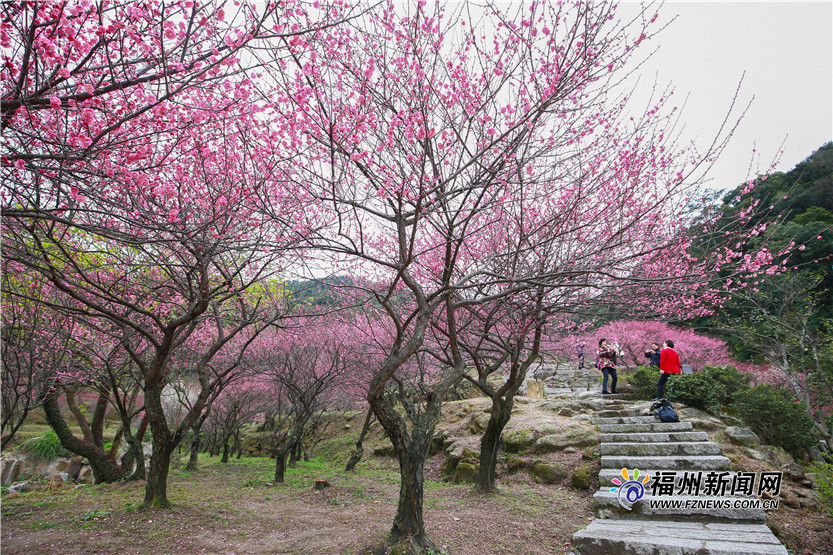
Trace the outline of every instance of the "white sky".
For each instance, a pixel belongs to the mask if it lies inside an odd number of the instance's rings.
[[[688,94],[683,120],[685,127],[683,138],[707,145],[721,124],[742,76],[739,104],[744,105],[754,96],[751,107],[725,152],[710,173],[710,188],[730,189],[745,181],[757,149],[749,178],[766,171],[778,155],[780,145],[787,139],[776,171],[788,171],[833,137],[833,2],[680,2],[671,0],[661,6],[659,24],[677,18],[646,47],[658,50],[645,66],[641,84],[648,87],[657,76],[659,84],[673,83],[679,104]],[[638,8],[638,4],[628,2],[620,5],[620,15],[624,16]]]

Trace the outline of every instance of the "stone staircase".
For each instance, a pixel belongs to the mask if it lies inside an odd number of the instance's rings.
[[[706,497],[662,496],[664,498],[691,502],[677,507],[650,507],[651,492],[650,481],[645,485],[645,495],[628,510],[620,505],[617,493],[609,491],[615,486],[613,479],[623,480],[622,469],[626,469],[632,479],[633,469],[638,469],[640,479],[647,474],[653,479],[658,471],[684,470],[693,471],[726,471],[732,476],[730,460],[720,454],[719,446],[709,441],[706,432],[694,432],[690,422],[662,423],[652,416],[639,416],[639,409],[626,407],[610,398],[611,402],[594,422],[601,431],[601,468],[599,476],[600,490],[593,496],[597,517],[586,529],[574,533],[572,544],[583,555],[710,555],[787,555],[787,551],[765,524],[766,514],[759,508],[734,508],[734,500],[749,500],[758,498],[723,496],[715,499],[729,500],[732,508],[703,507]]]

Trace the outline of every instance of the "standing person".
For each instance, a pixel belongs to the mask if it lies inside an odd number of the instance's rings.
[[[599,367],[603,373],[602,394],[616,394],[617,374],[615,365],[616,353],[615,349],[608,345],[608,341],[604,338],[599,340],[599,346],[597,350],[597,354],[599,362]],[[607,390],[608,375],[612,378],[610,391]]]
[[[673,340],[666,340],[660,353],[660,362],[659,366],[661,373],[657,386],[657,395],[652,401],[657,401],[663,397],[663,390],[666,382],[670,374],[681,374],[681,366],[679,357],[677,353],[673,348],[674,344]]]
[[[660,345],[655,342],[651,344],[651,349],[645,352],[645,357],[650,359],[649,366],[660,367],[661,356]]]
[[[578,361],[578,369],[583,370],[585,366],[585,343],[580,343],[576,345],[576,350]]]

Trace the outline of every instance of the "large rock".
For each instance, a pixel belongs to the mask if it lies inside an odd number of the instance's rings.
[[[532,430],[524,429],[519,430],[514,430],[503,435],[503,443],[506,451],[510,453],[516,453],[524,451],[532,447],[534,443],[534,436]]]
[[[588,428],[582,427],[577,427],[568,430],[561,434],[548,435],[540,438],[535,444],[537,451],[544,452],[551,452],[560,451],[568,447],[585,447],[596,444],[598,440],[597,432]]]
[[[730,426],[725,429],[725,433],[732,443],[749,447],[755,446],[760,444],[760,438],[751,429],[742,427]]]
[[[534,465],[531,472],[533,478],[536,482],[550,485],[558,483],[567,478],[569,474],[566,468],[562,465],[539,462]]]
[[[588,465],[582,465],[574,468],[571,478],[571,485],[578,489],[589,489],[592,481],[592,473],[591,475],[592,468]]]
[[[479,466],[468,462],[460,462],[457,466],[455,477],[456,482],[471,483],[476,482],[479,474]]]
[[[543,398],[546,396],[545,389],[546,386],[543,380],[531,379],[527,381],[526,394],[527,398]]]
[[[748,449],[748,454],[755,459],[766,462],[774,469],[781,469],[786,466],[796,464],[794,458],[786,451],[779,447],[768,445],[760,445],[753,449]]]

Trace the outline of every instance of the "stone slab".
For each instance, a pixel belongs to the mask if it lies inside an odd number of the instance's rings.
[[[692,431],[693,428],[691,422],[663,423],[654,420],[653,422],[618,424],[597,424],[599,430],[604,433],[660,433],[671,432]]]
[[[663,521],[636,521],[596,519],[587,528],[574,533],[572,544],[583,555],[658,555],[663,554],[686,555],[787,555],[787,551],[764,524],[730,523],[732,524]]]
[[[640,456],[670,456],[693,455],[720,455],[721,451],[718,444],[706,441],[699,442],[666,442],[652,443],[632,442],[602,443],[600,449],[601,455]]]
[[[724,497],[717,497],[713,498],[686,496],[664,496],[659,499],[685,504],[681,506],[651,507],[650,503],[652,496],[649,489],[647,494],[631,506],[631,510],[622,507],[618,500],[618,493],[605,490],[597,491],[593,497],[593,504],[598,516],[614,517],[619,519],[642,518],[650,517],[663,519],[678,518],[690,519],[694,518],[733,521],[765,522],[766,518],[765,510],[760,509],[737,507],[733,506],[736,501],[749,502],[750,498]],[[710,500],[721,503],[730,503],[725,507],[699,505]],[[685,506],[689,502],[692,506]]]
[[[665,432],[643,433],[603,433],[600,437],[601,443],[610,443],[633,442],[646,443],[669,442],[693,442],[708,441],[708,436],[706,432],[683,432]]]
[[[664,457],[660,456],[636,456],[602,455],[601,460],[601,468],[605,469],[638,468],[655,468],[661,470],[731,470],[731,464],[729,459],[721,455],[683,456]]]

